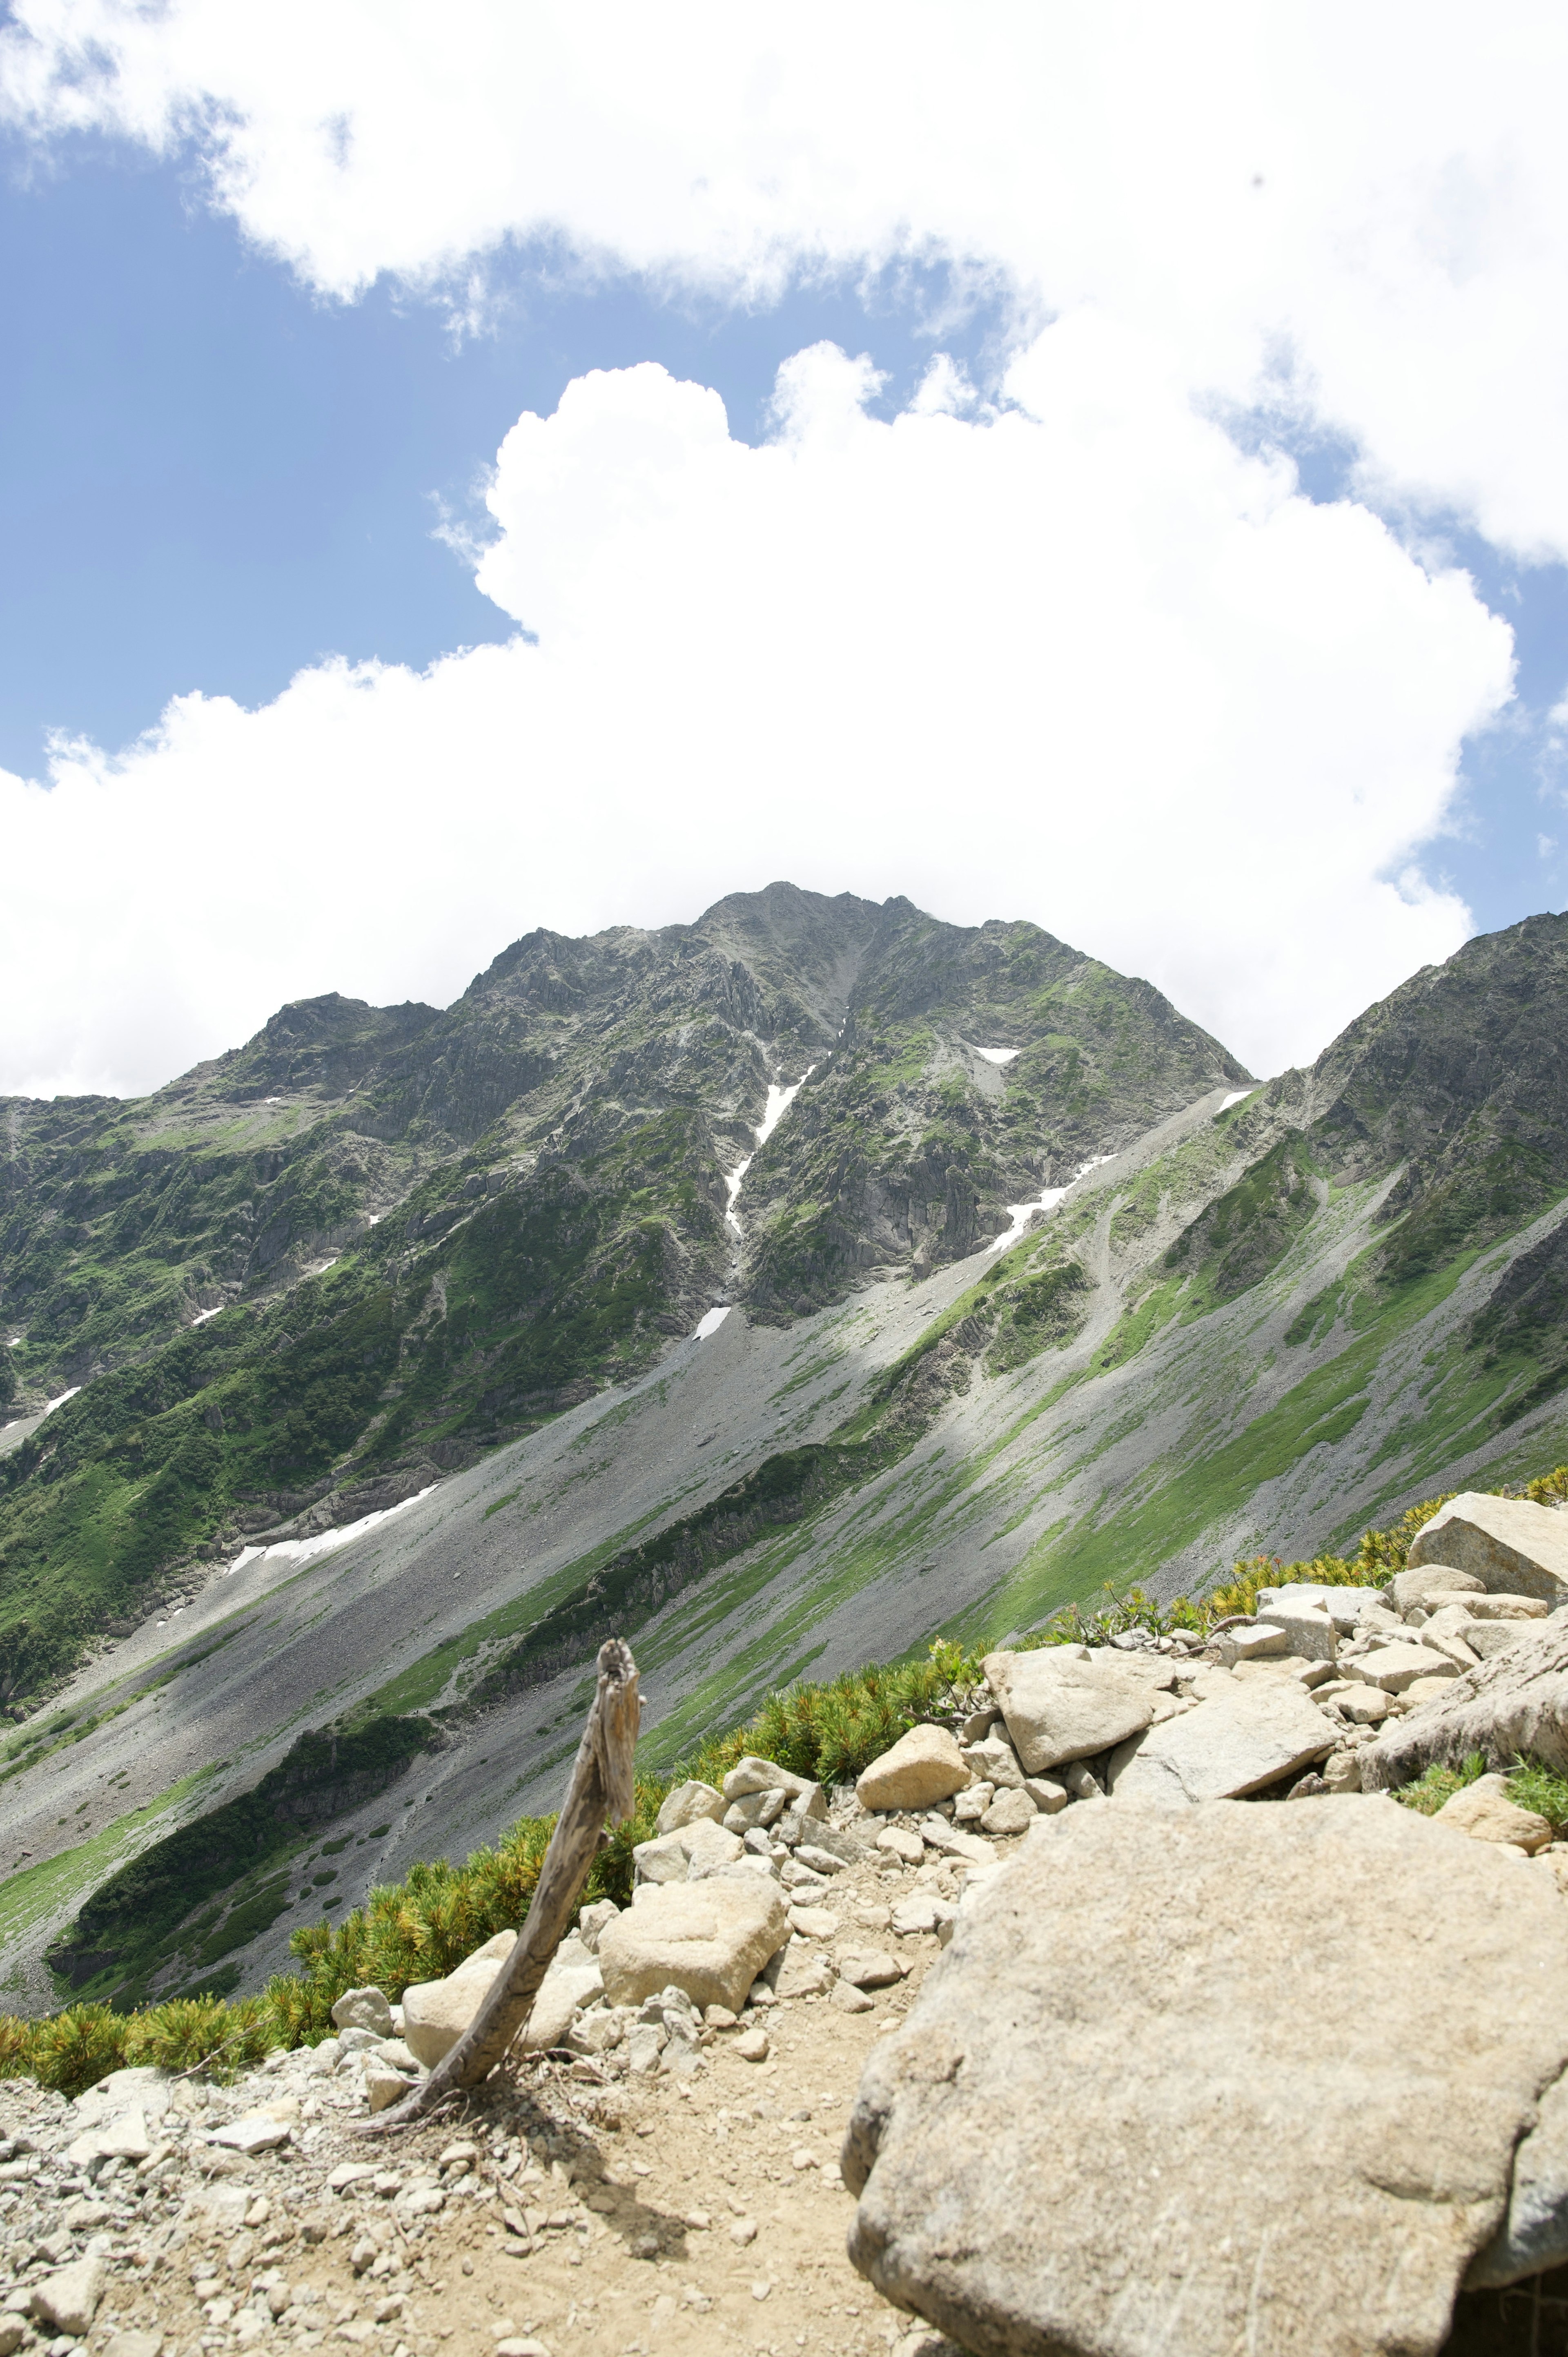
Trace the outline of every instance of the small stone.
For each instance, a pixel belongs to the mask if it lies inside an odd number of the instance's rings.
[[[327,2179],[328,2190],[332,2193],[341,2195],[355,2186],[371,2180],[377,2173],[372,2165],[340,2164],[332,2170]]]
[[[853,1984],[841,1977],[835,1984],[830,1995],[830,2003],[845,2014],[860,2014],[875,2010],[875,2000]]]
[[[1390,1694],[1401,1694],[1418,1677],[1444,1674],[1444,1657],[1424,1644],[1394,1641],[1344,1663],[1346,1674]],[[1447,1664],[1447,1675],[1458,1675],[1457,1669]]]
[[[699,1780],[688,1780],[671,1790],[661,1805],[657,1817],[657,1832],[661,1835],[674,1832],[700,1818],[722,1820],[725,1806],[724,1796],[714,1787]]]
[[[758,2279],[752,2282],[750,2287],[751,2296],[757,2302],[766,2301],[770,2295],[772,2287],[769,2281]]]
[[[33,2288],[31,2298],[33,2315],[59,2332],[81,2338],[90,2330],[103,2290],[106,2275],[106,2258],[102,2249],[91,2249],[85,2257],[54,2272]]]
[[[895,1985],[903,1978],[903,1967],[888,1951],[852,1950],[839,1955],[838,1967],[841,1982],[848,1982],[860,1988],[878,1988]]]
[[[1043,1814],[1054,1814],[1068,1805],[1069,1796],[1064,1783],[1043,1776],[1025,1778],[1022,1789],[1033,1802],[1037,1812]]]
[[[875,1847],[895,1857],[908,1864],[918,1865],[922,1861],[925,1852],[924,1844],[920,1835],[904,1827],[889,1826],[876,1835]]]
[[[1322,1770],[1323,1780],[1330,1793],[1352,1792],[1360,1791],[1360,1766],[1359,1757],[1354,1751],[1338,1750],[1330,1755]]]
[[[774,1762],[754,1755],[745,1755],[725,1776],[723,1787],[723,1797],[727,1804],[750,1793],[778,1790],[791,1797],[806,1796],[814,1789],[812,1780],[799,1775]]]
[[[371,2111],[374,2114],[386,2109],[400,2101],[409,2091],[413,2082],[384,2064],[379,2062],[371,2065],[365,2074],[365,2089]]]
[[[212,2133],[210,2142],[246,2154],[252,2154],[274,2148],[290,2142],[292,2128],[287,2122],[279,2120],[267,2112],[256,2111],[244,2115]]]
[[[1519,1806],[1507,1796],[1507,1778],[1495,1774],[1483,1776],[1450,1797],[1434,1820],[1479,1840],[1518,1846],[1529,1855],[1549,1846],[1553,1833],[1548,1819]]]
[[[770,2042],[767,2031],[760,2027],[742,2031],[733,2041],[731,2050],[741,2059],[750,2063],[760,2063],[768,2060],[770,2050]]]
[[[164,2346],[165,2335],[159,2330],[121,2330],[113,2332],[102,2345],[99,2357],[159,2357]],[[10,2351],[16,2346],[16,2342],[7,2343],[0,2329],[0,2357],[10,2357]]]
[[[831,1878],[844,1871],[844,1860],[808,1841],[798,1845],[795,1855],[798,1862],[820,1876]]]
[[[1350,1690],[1336,1698],[1344,1716],[1357,1725],[1376,1725],[1388,1717],[1391,1707],[1390,1696],[1378,1686],[1363,1686]],[[1417,1681],[1424,1686],[1448,1681]]]
[[[854,1909],[854,1919],[856,1924],[868,1931],[887,1931],[891,1922],[891,1910],[881,1902],[862,1902]]]
[[[730,2240],[739,2247],[745,2248],[756,2240],[758,2229],[756,2220],[749,2217],[742,2217],[735,2221],[729,2228]]]
[[[711,2004],[704,2008],[703,2018],[707,2026],[716,2030],[726,2030],[736,2028],[738,2018],[737,2014],[723,2004]]]
[[[828,1940],[835,1935],[840,1926],[840,1918],[829,1909],[811,1906],[791,1906],[789,1910],[789,1921],[793,1931],[803,1936]]]
[[[369,2030],[382,2038],[390,2036],[393,2027],[389,1999],[378,1986],[349,1989],[336,2000],[331,2009],[331,2018],[337,2029],[350,2028]]]
[[[1447,1696],[1451,1692],[1453,1681],[1445,1674],[1419,1677],[1405,1688],[1402,1700],[1413,1707],[1419,1707],[1422,1704]],[[1362,1711],[1356,1714],[1363,1723],[1376,1723]],[[1387,1716],[1387,1711],[1376,1714],[1379,1720]],[[1369,1695],[1376,1690],[1368,1690]]]
[[[1035,1822],[1038,1813],[1033,1800],[1025,1791],[1018,1789],[1002,1792],[985,1812],[981,1821],[984,1833],[994,1835],[1010,1835],[1023,1833]]]
[[[863,1808],[873,1811],[925,1808],[962,1790],[971,1781],[971,1772],[954,1738],[944,1728],[923,1724],[911,1728],[886,1751],[873,1760],[857,1779],[856,1795]]]

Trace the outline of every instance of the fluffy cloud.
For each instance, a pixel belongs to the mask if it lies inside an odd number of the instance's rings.
[[[799,268],[856,268],[904,253],[936,253],[1012,280],[1022,302],[1068,313],[1087,303],[1160,345],[1187,391],[1251,402],[1261,386],[1353,437],[1380,493],[1460,508],[1493,540],[1531,553],[1568,553],[1568,146],[1560,135],[1568,16],[1538,0],[1485,12],[1455,0],[1325,0],[1306,10],[1215,0],[1196,13],[1153,0],[998,0],[978,11],[931,0],[798,0],[786,17],[706,0],[673,11],[618,0],[589,8],[506,0],[272,0],[263,13],[216,0],[13,0],[0,59],[6,110],[40,132],[105,124],[157,146],[194,137],[209,157],[217,200],[319,289],[349,296],[383,270],[420,281],[445,274],[466,305],[478,258],[508,235],[550,236],[584,262],[756,293]]]
[[[686,919],[722,892],[783,874],[815,888],[908,896],[955,920],[1021,914],[1162,986],[1262,1071],[1312,1053],[1341,1021],[1469,930],[1455,898],[1388,881],[1443,820],[1460,744],[1509,694],[1510,639],[1457,574],[1425,574],[1363,507],[1304,501],[1286,465],[1246,457],[1194,407],[1167,340],[1083,305],[1040,333],[1015,361],[998,410],[958,406],[950,371],[891,424],[866,414],[867,368],[824,346],[780,373],[778,434],[759,449],[732,440],[718,396],[650,366],[575,381],[553,418],[522,417],[501,448],[489,499],[497,531],[479,583],[523,628],[513,643],[451,656],[428,671],[317,666],[260,712],[190,695],[123,758],[62,747],[49,788],[0,780],[0,821],[13,885],[0,954],[9,1089],[142,1086],[248,1032],[281,998],[334,987],[375,999],[452,996],[475,967],[523,929]]]

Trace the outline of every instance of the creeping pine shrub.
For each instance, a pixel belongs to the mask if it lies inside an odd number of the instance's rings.
[[[0,2017],[0,2078],[28,2074],[71,2095],[125,2062],[151,2062],[222,2079],[259,2060],[272,2046],[314,2042],[331,2030],[331,2006],[349,1987],[374,1984],[396,1999],[412,1981],[438,1977],[492,1935],[524,1922],[556,1819],[526,1817],[457,1867],[442,1861],[414,1866],[403,1884],[376,1889],[338,1924],[325,1920],[295,1932],[291,1944],[297,1970],[275,1976],[259,1998],[176,1997],[127,2016],[101,2004],[76,2004],[42,2021]],[[630,1900],[634,1846],[653,1835],[658,1810],[673,1780],[692,1774],[715,1785],[744,1753],[758,1753],[827,1785],[851,1779],[914,1724],[963,1707],[981,1675],[981,1662],[951,1640],[937,1639],[925,1660],[851,1670],[824,1684],[798,1684],[767,1695],[749,1722],[709,1740],[669,1779],[637,1777],[634,1817],[600,1845],[584,1898]],[[1217,1619],[1254,1607],[1259,1587],[1297,1578],[1330,1585],[1380,1585],[1403,1566],[1411,1539],[1446,1499],[1434,1499],[1412,1510],[1389,1531],[1366,1533],[1355,1555],[1289,1564],[1264,1555],[1236,1563],[1230,1581],[1206,1598],[1159,1606],[1140,1589],[1106,1590],[1091,1606],[1069,1606],[1019,1644],[1024,1648],[1067,1641],[1100,1643],[1135,1626],[1165,1635],[1181,1629],[1201,1634]],[[1509,1782],[1514,1797],[1559,1825],[1568,1825],[1568,1783],[1534,1761],[1520,1760]],[[1458,1771],[1435,1768],[1397,1797],[1429,1813],[1483,1770],[1477,1754]],[[1568,1465],[1530,1481],[1522,1493],[1540,1504],[1568,1501]]]

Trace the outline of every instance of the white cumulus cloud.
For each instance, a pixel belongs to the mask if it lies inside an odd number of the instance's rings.
[[[999,408],[954,412],[952,373],[891,423],[867,414],[868,366],[822,346],[780,371],[777,434],[760,448],[732,439],[718,396],[650,365],[574,381],[552,418],[521,417],[498,456],[481,587],[522,627],[512,643],[449,656],[428,671],[320,664],[260,711],[191,694],[123,756],[62,746],[47,786],[0,779],[0,823],[12,883],[0,954],[7,1090],[144,1087],[247,1033],[282,999],[332,988],[373,999],[449,998],[505,941],[540,922],[565,931],[688,919],[723,892],[786,876],[810,888],[908,897],[958,921],[1022,915],[1161,986],[1262,1071],[1313,1053],[1342,1021],[1469,930],[1460,900],[1398,876],[1444,818],[1461,741],[1508,697],[1511,640],[1458,574],[1425,573],[1364,507],[1306,502],[1284,463],[1247,457],[1192,404],[1167,344],[1086,303],[1043,330],[1014,361]]]

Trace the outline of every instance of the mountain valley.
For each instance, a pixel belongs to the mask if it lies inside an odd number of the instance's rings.
[[[952,928],[912,909],[776,887],[724,901],[692,926],[517,942],[446,1012],[323,999],[285,1008],[250,1042],[134,1105],[104,1099],[0,1103],[0,1694],[15,1724],[0,1757],[0,1886],[12,2010],[41,2011],[71,1989],[128,2004],[174,1988],[254,1986],[285,1959],[290,1929],[553,1803],[595,1647],[612,1631],[634,1637],[648,1698],[644,1754],[662,1768],[789,1678],[922,1651],[937,1633],[995,1641],[1110,1583],[1199,1591],[1259,1546],[1311,1555],[1438,1490],[1506,1482],[1567,1454],[1568,919],[1534,917],[1416,976],[1341,1034],[1312,1068],[1261,1084],[1155,991],[1020,923]]]

